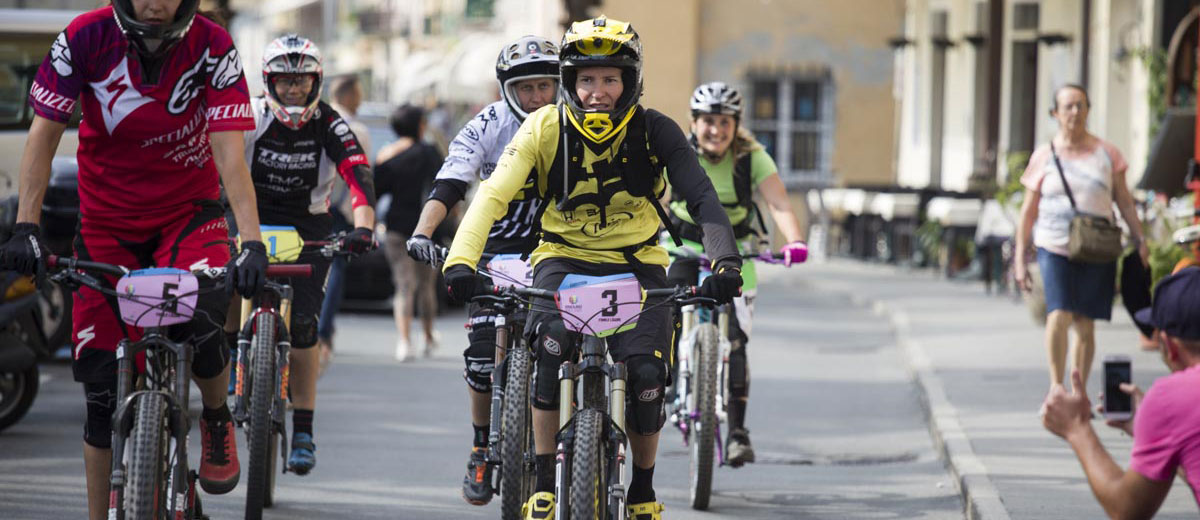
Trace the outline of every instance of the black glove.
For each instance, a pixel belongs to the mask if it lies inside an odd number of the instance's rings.
[[[340,248],[355,255],[363,254],[374,249],[375,245],[372,231],[364,227],[356,227],[341,239]]]
[[[269,263],[265,246],[261,241],[246,241],[242,243],[240,254],[230,260],[226,267],[226,294],[232,294],[235,289],[243,298],[252,298],[262,289],[266,281],[266,270]]]
[[[434,264],[444,261],[444,248],[427,237],[420,234],[416,234],[406,241],[406,245],[409,256],[415,260],[427,264]]]
[[[701,289],[701,296],[714,299],[721,303],[728,303],[736,297],[740,295],[740,288],[743,282],[740,270],[739,268],[727,266],[718,268],[717,272],[707,277],[702,284]]]
[[[450,267],[443,273],[448,289],[448,294],[451,300],[460,303],[467,303],[474,296],[485,293],[488,284],[487,279],[478,275],[466,265],[458,264]]]
[[[23,222],[15,224],[11,237],[0,249],[0,269],[15,271],[23,275],[34,275],[39,282],[45,274],[48,252],[44,245],[39,226],[33,223]]]

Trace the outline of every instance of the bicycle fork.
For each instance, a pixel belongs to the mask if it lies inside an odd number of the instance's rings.
[[[494,367],[491,374],[492,388],[490,407],[489,429],[487,463],[496,467],[502,463],[502,459],[500,451],[501,437],[502,408],[504,397],[504,386],[505,380],[502,369],[507,353],[508,339],[510,331],[504,314],[497,314],[494,321],[496,339],[495,350]],[[500,491],[499,486],[501,472],[493,472],[493,490]]]

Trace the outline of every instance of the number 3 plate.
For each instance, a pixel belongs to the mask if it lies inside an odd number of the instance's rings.
[[[556,295],[556,302],[566,326],[569,330],[599,337],[604,337],[634,328],[642,306],[642,288],[633,274],[621,274],[601,277],[569,274],[563,280]]]

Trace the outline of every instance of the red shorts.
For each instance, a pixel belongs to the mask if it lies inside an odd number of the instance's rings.
[[[125,266],[132,269],[150,267],[172,267],[189,270],[226,265],[230,258],[227,226],[219,202],[205,200],[184,206],[161,216],[127,221],[81,218],[74,244],[74,251],[77,258]],[[120,318],[117,300],[84,286],[74,294],[72,319],[76,381],[97,382],[116,378],[114,353],[118,342],[127,337],[135,341],[141,337],[141,329],[125,324]],[[188,323],[172,326],[168,332],[173,341],[189,341],[197,348],[194,369],[201,378],[200,367],[222,362],[211,357],[223,353],[207,351],[224,347],[221,327],[229,300],[223,291],[202,291],[214,283],[202,281],[195,319]],[[104,276],[101,281],[115,287],[116,277]]]

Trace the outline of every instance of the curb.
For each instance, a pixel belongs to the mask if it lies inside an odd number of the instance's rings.
[[[996,487],[992,484],[985,465],[976,455],[958,418],[958,411],[947,398],[941,378],[936,374],[924,346],[910,337],[910,319],[904,311],[892,309],[884,302],[852,294],[849,299],[856,305],[870,309],[875,314],[888,319],[897,338],[897,342],[917,383],[930,432],[937,450],[955,477],[955,485],[964,501],[964,511],[966,520],[1010,520],[1010,516]]]

